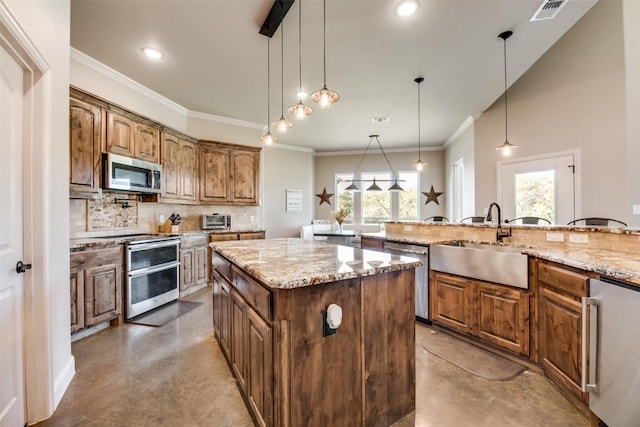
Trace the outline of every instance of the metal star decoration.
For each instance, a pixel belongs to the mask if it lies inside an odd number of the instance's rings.
[[[331,205],[331,203],[330,198],[335,194],[331,193],[328,193],[325,186],[324,186],[323,191],[321,194],[316,194],[316,196],[320,198],[320,202],[319,205],[321,205],[326,202],[327,204]]]
[[[432,201],[439,205],[438,197],[444,193],[440,192],[436,192],[435,193],[434,188],[432,184],[429,192],[423,192],[421,193],[427,197],[427,198],[425,205]]]

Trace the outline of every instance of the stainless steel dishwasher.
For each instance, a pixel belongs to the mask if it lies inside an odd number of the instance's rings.
[[[428,254],[429,246],[424,246],[401,243],[397,243],[385,241],[383,249],[384,252],[392,254],[410,256],[418,259],[422,262],[422,266],[415,268],[416,310],[416,319],[424,323],[430,324],[429,315],[429,258]]]

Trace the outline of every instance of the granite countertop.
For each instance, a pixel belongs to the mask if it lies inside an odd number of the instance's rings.
[[[290,289],[320,284],[417,267],[423,264],[418,259],[404,256],[394,255],[374,251],[295,238],[275,239],[244,241],[212,242],[210,246],[250,275],[272,289]]]
[[[107,236],[96,236],[70,239],[70,250],[75,251],[104,247],[108,247],[128,243],[142,235],[158,237],[181,237],[185,236],[217,234],[224,233],[259,232],[263,232],[265,230],[253,229],[232,229],[228,230],[186,230],[173,233],[136,233]]]

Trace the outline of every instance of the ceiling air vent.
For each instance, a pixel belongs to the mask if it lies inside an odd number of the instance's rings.
[[[530,20],[531,22],[545,20],[554,18],[560,10],[568,0],[544,0],[540,6],[534,14]]]

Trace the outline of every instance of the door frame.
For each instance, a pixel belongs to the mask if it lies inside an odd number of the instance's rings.
[[[574,212],[575,218],[580,218],[582,206],[581,173],[581,149],[563,151],[523,157],[513,158],[498,160],[496,164],[497,188],[497,201],[500,206],[503,206],[502,193],[503,187],[502,166],[510,164],[541,160],[565,156],[572,155],[574,159]]]
[[[47,183],[51,170],[50,158],[53,103],[53,89],[51,68],[19,24],[5,4],[0,0],[0,41],[21,66],[24,72],[24,103],[23,160],[22,169],[24,198],[23,196],[23,259],[34,266],[23,278],[23,331],[24,385],[26,417],[28,425],[49,417],[62,395],[55,397],[57,388],[64,392],[67,384],[54,384],[52,358],[50,290],[51,280],[49,255],[51,226],[49,218],[51,208]]]

